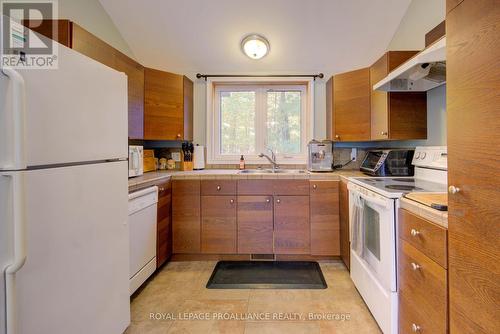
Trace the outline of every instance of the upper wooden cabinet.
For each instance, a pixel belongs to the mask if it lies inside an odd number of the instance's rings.
[[[193,82],[185,76],[148,68],[145,68],[144,103],[144,139],[157,140],[193,140]]]
[[[384,140],[427,139],[427,101],[426,92],[392,92],[388,93],[371,89],[371,140]],[[370,67],[370,88],[389,74],[394,69],[417,53],[419,51],[389,51]]]
[[[329,80],[326,85],[327,93],[327,137],[333,140],[340,141],[366,141],[370,140],[370,72],[369,67],[336,75]]]
[[[327,138],[338,141],[405,140],[427,138],[427,92],[404,92],[390,93],[372,90],[373,85],[385,77],[394,69],[417,53],[417,51],[389,51],[370,67],[335,75],[326,83],[327,133]]]
[[[24,25],[41,34],[54,40],[70,48],[118,71],[123,72],[127,75],[128,89],[128,136],[132,139],[143,139],[144,113],[144,70],[143,66],[87,31],[77,24],[68,20],[43,20],[40,25],[35,25],[31,28],[29,21],[22,22]],[[55,30],[51,27],[57,23],[57,35],[54,35]]]

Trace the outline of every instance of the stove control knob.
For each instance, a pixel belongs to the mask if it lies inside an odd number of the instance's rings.
[[[426,153],[424,152],[422,152],[420,157],[421,159],[425,159],[426,155]]]
[[[417,152],[415,155],[415,159],[419,159],[420,157],[420,152]]]

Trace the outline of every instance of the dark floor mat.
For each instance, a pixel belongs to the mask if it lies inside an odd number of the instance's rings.
[[[219,261],[215,267],[206,287],[210,289],[326,289],[327,285],[318,262],[306,261],[280,261],[276,262],[254,261]]]

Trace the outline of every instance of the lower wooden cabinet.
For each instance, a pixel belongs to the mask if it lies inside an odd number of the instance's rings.
[[[347,186],[347,181],[341,179],[339,187],[339,216],[340,246],[340,255],[342,260],[348,269],[350,269],[350,241],[349,218],[349,194]]]
[[[446,229],[432,223],[403,209],[399,209],[398,265],[399,333],[427,333],[444,334],[448,332],[448,299],[447,270],[443,265],[430,257],[430,254],[446,252]],[[406,233],[408,226],[412,226],[410,234]],[[441,241],[444,235],[444,242]],[[422,239],[417,241],[412,239]]]
[[[340,254],[339,197],[339,181],[282,180],[276,180],[176,180],[172,181],[172,210],[173,254],[267,254],[337,256]]]
[[[237,220],[238,228],[237,238],[238,240],[238,245],[237,249],[240,254],[273,254],[273,196],[238,196]]]
[[[200,204],[200,180],[174,180],[172,183],[172,218],[173,240],[173,253],[195,254],[200,253],[200,236],[201,230],[200,219],[201,215]]]
[[[157,220],[157,268],[164,264],[169,259],[172,254],[172,237],[171,204],[171,182],[168,181],[158,185],[159,190],[158,197]]]
[[[310,228],[309,205],[309,196],[274,196],[274,250],[276,254],[310,254]]]
[[[235,254],[237,249],[236,240],[236,209],[237,205],[235,196],[201,196],[201,252],[209,254]]]
[[[340,256],[339,221],[339,181],[331,181],[323,180],[321,181],[310,181],[310,218],[311,240],[311,247],[310,251],[311,255],[323,255]]]

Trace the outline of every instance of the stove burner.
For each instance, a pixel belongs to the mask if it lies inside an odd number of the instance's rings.
[[[395,190],[411,191],[418,190],[423,190],[423,189],[416,187],[408,185],[386,185],[385,188]]]
[[[404,182],[413,183],[414,181],[414,179],[400,179],[395,178],[391,179],[391,180],[399,182]]]

